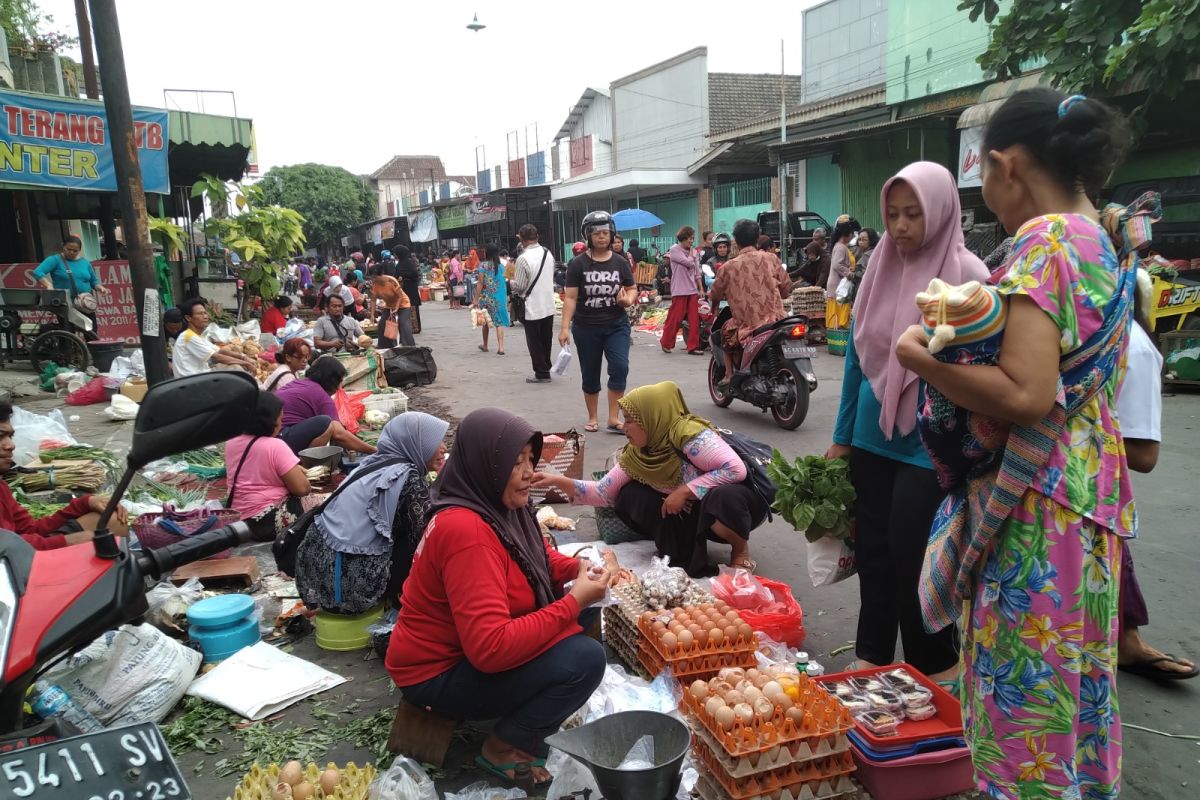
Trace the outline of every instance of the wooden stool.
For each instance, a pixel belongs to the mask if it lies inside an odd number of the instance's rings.
[[[440,767],[450,746],[457,723],[453,720],[419,707],[401,698],[388,738],[387,745],[389,752],[407,755],[418,761]]]

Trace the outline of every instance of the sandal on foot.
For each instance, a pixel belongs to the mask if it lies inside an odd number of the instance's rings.
[[[519,763],[526,763],[531,767],[545,768],[545,759],[537,759],[527,762],[518,762],[502,764],[495,764],[491,762],[482,755],[478,755],[475,759],[476,765],[496,777],[510,784],[515,782],[514,777],[506,773],[510,771],[515,771]],[[548,787],[552,781],[548,780],[534,784],[538,787]]]
[[[599,427],[598,422],[587,422],[584,427],[586,432],[594,432],[598,431]]]
[[[618,425],[612,424],[608,424],[606,427],[606,432],[613,434],[624,435],[624,429]]]
[[[1181,672],[1165,669],[1159,665],[1165,662],[1170,662],[1183,665],[1183,661],[1170,653],[1164,656],[1145,659],[1126,664],[1118,664],[1118,670],[1154,680],[1184,680],[1193,678],[1200,674],[1200,668],[1193,666],[1189,672]]]
[[[504,355],[506,354],[504,350],[499,350],[495,352],[498,355]]]
[[[487,352],[488,351],[488,347],[484,345],[480,344],[481,345],[477,345],[478,349],[483,352]]]

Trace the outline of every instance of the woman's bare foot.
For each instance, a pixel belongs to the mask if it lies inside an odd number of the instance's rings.
[[[537,757],[510,745],[494,735],[490,735],[483,744],[481,751],[483,758],[492,764],[498,766],[506,764],[530,763],[532,773],[535,783],[545,783],[551,779],[551,774],[542,766],[532,766],[533,762],[541,760]],[[512,779],[514,770],[509,769],[504,773]]]
[[[1118,664],[1125,667],[1140,663],[1155,662],[1154,667],[1162,672],[1175,673],[1186,675],[1194,672],[1195,664],[1184,658],[1173,658],[1145,642],[1141,636],[1138,628],[1127,628],[1121,633],[1118,644]]]

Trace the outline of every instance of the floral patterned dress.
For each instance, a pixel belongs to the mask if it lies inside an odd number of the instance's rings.
[[[480,266],[478,272],[480,284],[478,305],[487,310],[494,325],[507,327],[511,324],[508,310],[507,283],[503,271],[500,267],[488,263]]]
[[[990,797],[1023,800],[1116,798],[1120,790],[1121,733],[1115,689],[1120,539],[1133,536],[1135,524],[1132,493],[1116,416],[1115,393],[1125,360],[1122,350],[1117,374],[1069,419],[1048,463],[1039,471],[982,564],[978,585],[964,616],[962,711],[979,789]],[[1027,296],[1052,318],[1060,332],[1060,352],[1076,351],[1099,326],[1120,277],[1117,257],[1103,228],[1084,215],[1053,215],[1032,219],[1017,232],[1007,272],[998,286],[1003,294]],[[981,492],[968,492],[974,510]]]

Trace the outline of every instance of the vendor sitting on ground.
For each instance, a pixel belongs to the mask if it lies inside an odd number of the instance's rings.
[[[40,550],[55,549],[91,540],[100,515],[110,498],[97,495],[83,495],[75,498],[63,508],[47,517],[36,519],[17,501],[7,482],[0,478],[0,529],[13,531],[33,547]],[[12,421],[13,411],[11,404],[0,402],[0,475],[14,468],[15,441]],[[127,534],[127,511],[118,505],[108,527],[115,535]]]
[[[328,299],[325,315],[318,319],[314,328],[314,344],[319,351],[330,353],[339,351],[358,352],[361,348],[358,338],[365,335],[360,323],[344,313],[346,306],[340,297],[336,295]]]
[[[707,420],[691,414],[677,385],[671,380],[635,389],[620,399],[624,432],[629,442],[620,452],[617,464],[600,481],[585,481],[539,473],[533,485],[539,488],[557,488],[578,504],[613,507],[620,518],[634,530],[654,538],[659,556],[668,555],[672,564],[683,567],[693,578],[713,573],[708,564],[707,543],[710,533],[732,546],[730,565],[753,571],[757,568],[749,554],[748,535],[767,518],[768,504],[748,485],[746,465]]]
[[[257,541],[272,541],[304,512],[300,500],[311,492],[309,480],[296,455],[278,435],[283,426],[283,406],[277,396],[268,392],[261,392],[255,413],[249,420],[244,433],[226,442],[224,460],[230,489],[228,507],[238,512],[248,525]]]
[[[589,569],[588,562],[566,557],[545,542],[528,500],[531,482],[542,447],[542,435],[522,419],[500,409],[486,408],[469,413],[459,426],[452,453],[433,489],[433,516],[425,530],[402,593],[402,603],[384,663],[408,702],[454,719],[498,720],[476,763],[488,771],[511,780],[518,763],[528,763],[538,784],[550,779],[543,765],[549,749],[543,741],[588,699],[599,684],[605,669],[604,648],[581,632],[581,612],[602,599],[620,568],[613,558],[603,570]],[[589,609],[583,620],[590,623],[597,611]],[[575,580],[571,592],[563,592],[564,583]]]
[[[355,452],[374,454],[377,449],[348,431],[342,424],[332,397],[342,385],[346,375],[346,368],[334,357],[320,357],[308,368],[305,378],[295,380],[276,393],[283,405],[283,426],[280,436],[296,454],[307,448],[333,444]]]
[[[431,502],[427,474],[440,471],[447,450],[443,440],[450,424],[426,413],[411,411],[390,419],[380,435],[377,454],[362,461],[339,487],[322,512],[314,517],[312,529],[297,549],[296,580],[299,595],[308,607],[341,614],[359,614],[382,602],[399,608],[400,592],[429,517]]]
[[[257,371],[257,364],[254,357],[221,348],[206,337],[205,332],[209,326],[210,320],[204,301],[198,298],[189,298],[181,304],[180,309],[187,326],[179,335],[173,348],[172,363],[175,377],[204,373],[218,367],[243,369],[254,375]]]
[[[178,307],[171,307],[164,311],[162,317],[163,329],[168,362],[172,361],[175,342],[180,333],[184,330],[185,324],[182,313]]]
[[[312,348],[306,339],[294,338],[285,342],[282,348],[276,350],[273,357],[278,366],[267,378],[263,383],[263,389],[267,391],[276,391],[293,382],[301,377],[300,373],[307,368],[311,356]]]
[[[263,314],[260,326],[262,332],[275,336],[280,329],[286,326],[291,313],[293,302],[292,298],[284,294],[274,299],[273,303]]]

